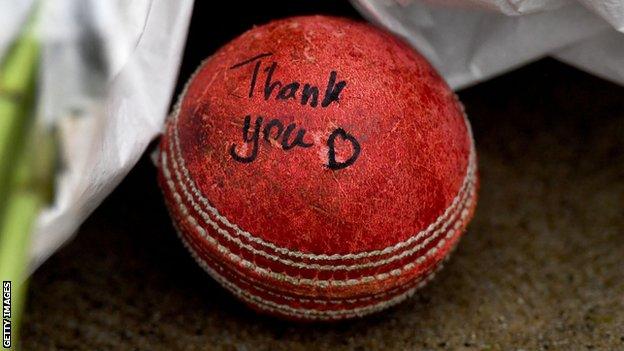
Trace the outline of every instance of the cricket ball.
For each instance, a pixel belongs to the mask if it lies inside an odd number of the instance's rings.
[[[313,16],[283,19],[251,29],[229,43],[203,62],[189,81],[166,125],[159,152],[159,182],[179,236],[199,264],[218,282],[251,307],[267,313],[296,320],[338,320],[366,315],[399,303],[431,280],[460,238],[473,213],[476,204],[477,174],[476,156],[469,123],[456,96],[426,60],[401,40],[368,24],[340,18]]]

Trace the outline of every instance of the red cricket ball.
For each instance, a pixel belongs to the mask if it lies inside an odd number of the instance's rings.
[[[370,25],[341,18],[315,16],[284,19],[251,29],[223,47],[204,62],[190,80],[166,128],[160,148],[159,181],[179,235],[200,265],[216,280],[253,308],[294,320],[336,320],[365,315],[400,302],[431,279],[460,238],[475,209],[477,182],[476,157],[469,124],[455,95],[425,59],[400,40]]]

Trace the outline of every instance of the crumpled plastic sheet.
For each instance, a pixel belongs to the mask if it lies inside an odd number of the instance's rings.
[[[40,107],[38,117],[56,128],[60,137],[62,166],[56,180],[57,192],[55,202],[41,214],[32,238],[31,271],[37,267],[71,237],[85,219],[118,184],[134,165],[152,140],[160,133],[169,107],[185,42],[193,4],[192,0],[47,0],[40,1],[39,28],[43,44],[40,77]],[[9,43],[18,33],[33,6],[33,0],[0,0],[0,55],[4,54]]]
[[[591,73],[620,84],[624,84],[624,1],[618,0],[351,0],[365,17],[403,37],[429,59],[454,89],[460,89],[490,78],[545,56],[551,56]]]

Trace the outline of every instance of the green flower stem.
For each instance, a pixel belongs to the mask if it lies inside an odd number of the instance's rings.
[[[7,205],[0,221],[0,278],[12,281],[12,315],[13,341],[17,342],[19,329],[27,288],[27,268],[29,260],[30,236],[41,208],[50,201],[52,192],[56,159],[56,149],[54,134],[50,131],[36,125],[28,135],[28,143],[19,157],[9,185],[10,189],[8,193]]]
[[[18,333],[26,294],[27,268],[29,260],[31,233],[40,210],[49,200],[54,177],[55,151],[52,132],[35,122],[37,76],[39,64],[40,46],[35,32],[34,18],[38,9],[35,8],[31,19],[0,65],[0,280],[8,280],[12,282],[11,303],[12,341],[14,349],[18,342]]]
[[[12,339],[14,344],[18,339],[18,334],[26,291],[26,269],[29,257],[30,235],[35,220],[43,203],[42,197],[34,191],[25,190],[13,192],[9,197],[8,205],[5,211],[5,219],[2,223],[0,243],[0,275],[3,281],[9,279],[12,283],[12,311],[12,328],[13,332]]]
[[[24,32],[11,48],[0,67],[0,211],[2,211],[3,203],[7,196],[7,188],[10,177],[12,166],[23,143],[24,134],[32,120],[32,116],[36,76],[38,71],[39,51],[39,43],[35,35],[34,26],[31,20]]]

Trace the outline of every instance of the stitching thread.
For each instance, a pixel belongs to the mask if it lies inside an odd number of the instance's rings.
[[[252,294],[242,289],[232,282],[218,273],[197,255],[193,248],[192,248],[177,228],[176,229],[184,245],[196,261],[212,278],[216,280],[225,288],[241,299],[263,310],[294,317],[302,317],[307,319],[322,320],[331,320],[343,318],[359,317],[382,310],[399,303],[413,295],[419,289],[423,287],[435,277],[436,272],[433,272],[414,287],[399,295],[372,305],[342,310],[323,310],[294,308],[290,306],[276,303]]]
[[[202,218],[204,222],[210,226],[227,240],[235,243],[241,248],[248,250],[253,254],[259,255],[287,266],[308,269],[333,271],[344,270],[355,270],[380,266],[411,255],[424,248],[441,234],[446,231],[449,225],[455,220],[464,221],[468,214],[465,210],[468,206],[472,196],[472,186],[475,179],[471,179],[467,185],[471,187],[468,191],[462,191],[462,200],[447,221],[431,235],[422,242],[408,250],[401,252],[400,254],[376,261],[350,265],[330,265],[310,264],[303,262],[297,262],[272,255],[242,242],[239,238],[231,236],[228,232],[216,223],[204,212],[199,207],[192,196],[184,185],[181,178],[176,160],[172,157],[173,170],[175,174],[178,184],[190,205]],[[169,169],[169,163],[164,152],[161,154],[163,173],[167,181],[171,181],[171,173]],[[172,194],[174,201],[181,203],[182,199],[177,191],[174,183]],[[170,146],[169,154],[174,153]],[[461,214],[459,219],[455,218],[457,214]]]
[[[449,259],[449,256],[445,256],[443,260],[438,263],[436,267],[427,269],[424,274],[413,281],[396,287],[389,290],[363,297],[359,297],[336,299],[310,299],[298,296],[298,297],[289,296],[271,291],[258,285],[267,283],[248,277],[244,278],[240,277],[238,279],[248,285],[253,286],[253,288],[273,296],[287,300],[305,303],[316,303],[325,305],[330,304],[336,304],[364,302],[374,299],[378,299],[385,296],[391,295],[403,289],[407,286],[421,281],[440,270],[445,262]],[[241,276],[243,273],[235,271],[223,266],[215,261],[213,258],[207,257],[212,262],[212,266],[219,265],[219,270],[230,270],[235,274]],[[182,239],[187,241],[186,242],[200,259],[205,261],[204,257],[199,255],[198,251],[192,241],[185,237]],[[174,224],[174,226],[179,236],[185,234],[182,234],[178,226]],[[210,265],[207,261],[206,263]]]
[[[440,239],[438,243],[424,254],[418,258],[416,262],[411,262],[401,267],[382,273],[343,280],[334,279],[330,280],[311,279],[307,278],[295,277],[282,273],[273,271],[269,268],[259,266],[252,262],[233,253],[225,246],[220,243],[206,232],[189,213],[188,208],[182,203],[180,198],[173,198],[178,208],[178,211],[193,229],[222,255],[228,258],[231,262],[236,263],[247,269],[251,270],[261,275],[280,281],[284,281],[296,285],[309,285],[324,288],[331,286],[337,287],[352,286],[372,282],[376,280],[383,280],[401,275],[403,271],[408,271],[416,267],[416,265],[435,255],[440,248],[459,231],[464,221],[455,221],[452,229],[447,232],[446,236]],[[171,193],[175,192],[175,183],[170,179],[166,181]],[[163,157],[163,172],[167,178],[167,159]],[[470,191],[471,196],[470,199],[474,200],[474,185]],[[465,208],[462,212],[469,212],[469,208]]]

